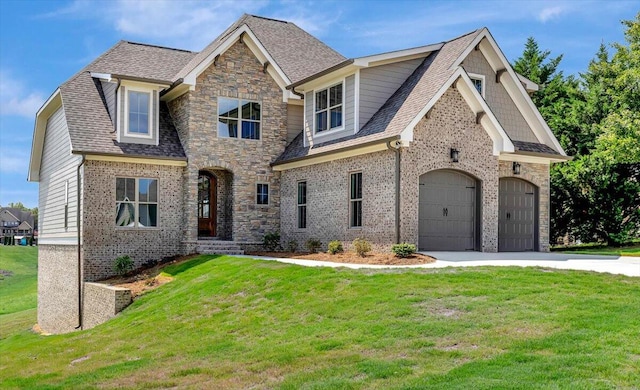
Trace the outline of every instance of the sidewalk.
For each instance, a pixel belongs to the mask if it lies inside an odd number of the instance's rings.
[[[542,267],[560,269],[589,271],[624,275],[635,277],[640,277],[640,257],[627,257],[605,256],[563,254],[532,252],[496,253],[470,252],[419,252],[438,259],[435,263],[415,265],[378,265],[337,263],[309,260],[267,257],[245,255],[236,257],[254,258],[264,260],[270,260],[310,267],[341,267],[355,269],[386,269],[395,268],[399,269],[424,268],[464,267],[483,266],[501,266]]]

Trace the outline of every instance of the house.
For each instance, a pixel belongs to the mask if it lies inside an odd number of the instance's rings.
[[[35,228],[34,217],[30,212],[10,207],[2,207],[0,210],[0,224],[2,225],[1,229],[0,242],[4,243],[4,237],[14,237],[16,240],[24,237],[34,237],[34,232]]]
[[[548,250],[549,224],[549,164],[569,159],[529,98],[538,86],[514,72],[486,27],[441,43],[363,57],[347,59],[290,22],[245,14],[200,53],[121,41],[60,86],[37,113],[28,180],[40,182],[39,325],[50,332],[66,332],[83,326],[83,284],[111,276],[114,258],[129,254],[138,266],[147,261],[214,248],[219,251],[256,248],[266,233],[280,231],[284,244],[294,240],[302,244],[308,239],[351,241],[364,236],[380,249],[398,242],[411,242],[426,250],[475,250],[479,251]]]

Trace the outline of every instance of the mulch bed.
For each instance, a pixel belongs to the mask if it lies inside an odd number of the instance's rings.
[[[380,265],[408,265],[427,264],[437,261],[432,257],[420,254],[414,254],[413,256],[405,258],[399,258],[391,253],[368,253],[364,258],[353,252],[345,252],[332,255],[328,253],[317,253],[267,252],[247,252],[247,255],[299,259],[341,263]]]

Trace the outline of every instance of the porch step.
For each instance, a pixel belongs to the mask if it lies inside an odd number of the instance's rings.
[[[215,254],[238,255],[243,255],[244,251],[238,244],[232,241],[213,240],[209,239],[205,240],[200,240],[200,238],[197,242],[197,249],[198,253],[205,254]]]

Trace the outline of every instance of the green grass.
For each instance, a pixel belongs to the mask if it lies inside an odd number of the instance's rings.
[[[281,263],[226,257],[200,256],[186,263],[165,269],[175,280],[141,297],[115,319],[88,331],[45,337],[26,331],[14,331],[0,342],[0,388],[191,388],[372,389],[640,388],[640,354],[638,310],[640,306],[640,278],[582,272],[509,267],[375,271],[300,267]]]
[[[586,244],[588,245],[581,245],[570,247],[557,247],[553,248],[553,252],[559,252],[573,254],[585,254],[600,255],[623,256],[640,256],[640,244],[618,247]]]
[[[37,247],[9,246],[0,246],[0,270],[12,272],[10,276],[0,276],[0,315],[8,314],[30,309],[35,308],[37,299]]]

